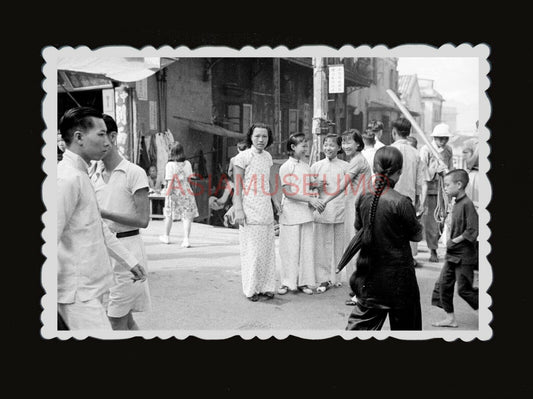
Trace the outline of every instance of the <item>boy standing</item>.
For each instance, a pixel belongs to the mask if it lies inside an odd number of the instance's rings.
[[[457,280],[458,293],[474,310],[478,310],[478,290],[473,285],[474,270],[477,266],[478,258],[476,242],[478,234],[478,215],[472,201],[464,192],[469,180],[468,173],[462,169],[457,169],[445,174],[444,185],[446,193],[456,201],[453,207],[451,219],[451,226],[447,243],[446,258],[438,281],[436,282],[432,297],[432,305],[442,308],[446,313],[446,319],[432,324],[437,327],[457,327],[454,312],[453,303],[454,285]]]
[[[96,163],[90,176],[94,187],[102,218],[106,219],[106,223],[122,244],[126,248],[138,259],[143,268],[147,271],[147,258],[139,229],[148,227],[149,219],[148,177],[141,167],[126,160],[119,154],[116,142],[118,127],[112,117],[104,114],[103,118],[111,145],[102,160]],[[135,330],[139,329],[133,317],[133,312],[151,311],[151,303],[148,282],[136,282],[131,279],[127,269],[119,262],[112,259],[111,263],[113,268],[114,284],[110,289],[107,307],[107,315],[114,330]]]

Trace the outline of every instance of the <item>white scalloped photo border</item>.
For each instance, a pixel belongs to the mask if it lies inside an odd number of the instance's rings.
[[[121,339],[140,336],[149,339],[157,337],[163,339],[174,338],[183,339],[193,336],[203,339],[226,339],[237,335],[246,340],[256,337],[262,340],[270,338],[282,339],[292,336],[308,339],[323,339],[339,336],[347,340],[357,338],[364,340],[374,338],[381,340],[392,337],[404,340],[422,340],[441,338],[447,341],[457,340],[470,341],[477,339],[484,341],[491,339],[493,331],[490,325],[492,318],[491,306],[492,298],[487,292],[493,280],[492,268],[487,259],[491,249],[488,241],[491,233],[488,224],[490,217],[487,207],[492,197],[492,189],[486,173],[490,170],[489,158],[490,148],[488,141],[490,134],[486,124],[491,114],[491,105],[486,92],[490,84],[488,76],[490,65],[488,59],[491,50],[488,45],[463,43],[459,45],[445,44],[438,48],[424,44],[406,44],[391,48],[381,45],[373,47],[366,45],[357,46],[345,45],[338,49],[328,46],[301,46],[291,50],[284,46],[271,47],[263,46],[256,48],[247,45],[240,49],[220,46],[207,46],[194,49],[184,46],[174,48],[167,46],[156,48],[149,46],[138,49],[126,46],[107,46],[92,50],[88,46],[54,48],[49,46],[42,50],[44,79],[42,84],[45,94],[42,104],[42,116],[46,125],[43,135],[45,144],[41,151],[44,158],[42,168],[46,175],[42,188],[43,201],[46,209],[42,216],[44,227],[42,235],[44,241],[42,251],[46,259],[41,270],[42,282],[45,293],[40,301],[43,308],[41,315],[41,336],[46,339],[58,338],[62,340],[71,338],[80,339],[91,337],[102,339]],[[479,61],[479,231],[479,314],[478,330],[466,331],[461,330],[401,331],[288,330],[252,330],[248,331],[216,330],[172,330],[104,331],[89,330],[77,331],[57,331],[57,203],[56,199],[57,163],[56,151],[57,117],[57,61],[60,56],[75,56],[92,55],[116,57],[192,57],[196,58],[213,57],[309,57],[317,56],[330,57],[476,57]]]

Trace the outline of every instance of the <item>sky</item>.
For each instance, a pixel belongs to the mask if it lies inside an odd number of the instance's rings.
[[[479,94],[479,59],[474,57],[426,57],[422,58],[414,57],[400,57],[398,61],[398,71],[400,75],[408,75],[415,74],[422,79],[430,79],[434,80],[434,88],[444,97],[445,101],[443,105],[455,106],[458,112],[457,119],[457,130],[466,132],[475,130],[475,123],[478,118]]]

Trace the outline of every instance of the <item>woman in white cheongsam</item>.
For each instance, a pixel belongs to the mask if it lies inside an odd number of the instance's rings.
[[[280,209],[279,203],[270,191],[276,190],[278,184],[270,184],[270,171],[273,164],[272,157],[266,150],[273,141],[272,131],[266,124],[256,123],[249,128],[247,135],[247,141],[250,146],[247,150],[241,152],[235,157],[234,164],[235,191],[234,195],[235,223],[239,225],[241,260],[241,272],[243,292],[248,299],[255,302],[259,299],[259,295],[264,295],[269,299],[273,298],[276,281],[274,218],[273,204],[278,214]]]

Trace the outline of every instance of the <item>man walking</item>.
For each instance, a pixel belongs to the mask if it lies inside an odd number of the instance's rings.
[[[373,161],[376,150],[386,145],[379,140],[383,132],[383,126],[382,122],[372,120],[368,125],[362,136],[364,144],[364,148],[361,152],[368,162],[373,171]]]
[[[140,264],[147,270],[147,260],[143,242],[140,235],[139,228],[147,228],[150,219],[148,191],[149,187],[148,179],[143,169],[125,159],[119,154],[116,142],[118,128],[112,117],[104,114],[103,118],[107,129],[107,134],[111,145],[103,159],[95,164],[90,174],[96,193],[101,215],[105,220],[109,228],[129,251],[138,259]],[[116,260],[111,260],[114,276],[114,285],[110,288],[109,301],[107,308],[107,314],[114,330],[139,330],[133,318],[132,312],[149,311],[151,307],[150,295],[147,281],[139,283],[131,280],[129,270]]]
[[[427,183],[427,211],[424,212],[424,226],[427,245],[431,252],[429,262],[438,262],[437,250],[440,237],[441,231],[434,215],[437,206],[439,194],[439,177],[453,169],[453,153],[451,147],[447,145],[449,138],[452,136],[448,124],[442,123],[436,125],[431,135],[433,139],[432,145],[436,150],[442,163],[435,157],[427,145],[423,146],[420,151],[420,156],[425,168],[425,179]],[[444,197],[442,201],[448,201]]]
[[[109,254],[130,271],[132,280],[144,281],[146,277],[144,270],[135,257],[122,246],[118,240],[110,231],[101,218],[93,188],[87,172],[90,161],[100,159],[107,153],[110,145],[101,113],[89,107],[79,107],[68,110],[59,121],[60,132],[66,144],[66,148],[63,159],[58,163],[57,178],[57,195],[58,289],[58,312],[70,330],[89,329],[112,329],[105,311],[105,303],[113,278]]]
[[[399,149],[403,157],[402,172],[399,179],[394,188],[399,193],[410,198],[414,207],[418,204],[416,211],[417,218],[422,215],[426,198],[427,186],[425,180],[424,166],[419,157],[418,152],[407,139],[411,130],[411,123],[406,119],[401,117],[392,123],[392,132],[393,146]],[[413,258],[413,264],[416,268],[418,264],[414,258],[417,254],[417,242],[410,242]],[[419,197],[417,202],[417,195]]]

